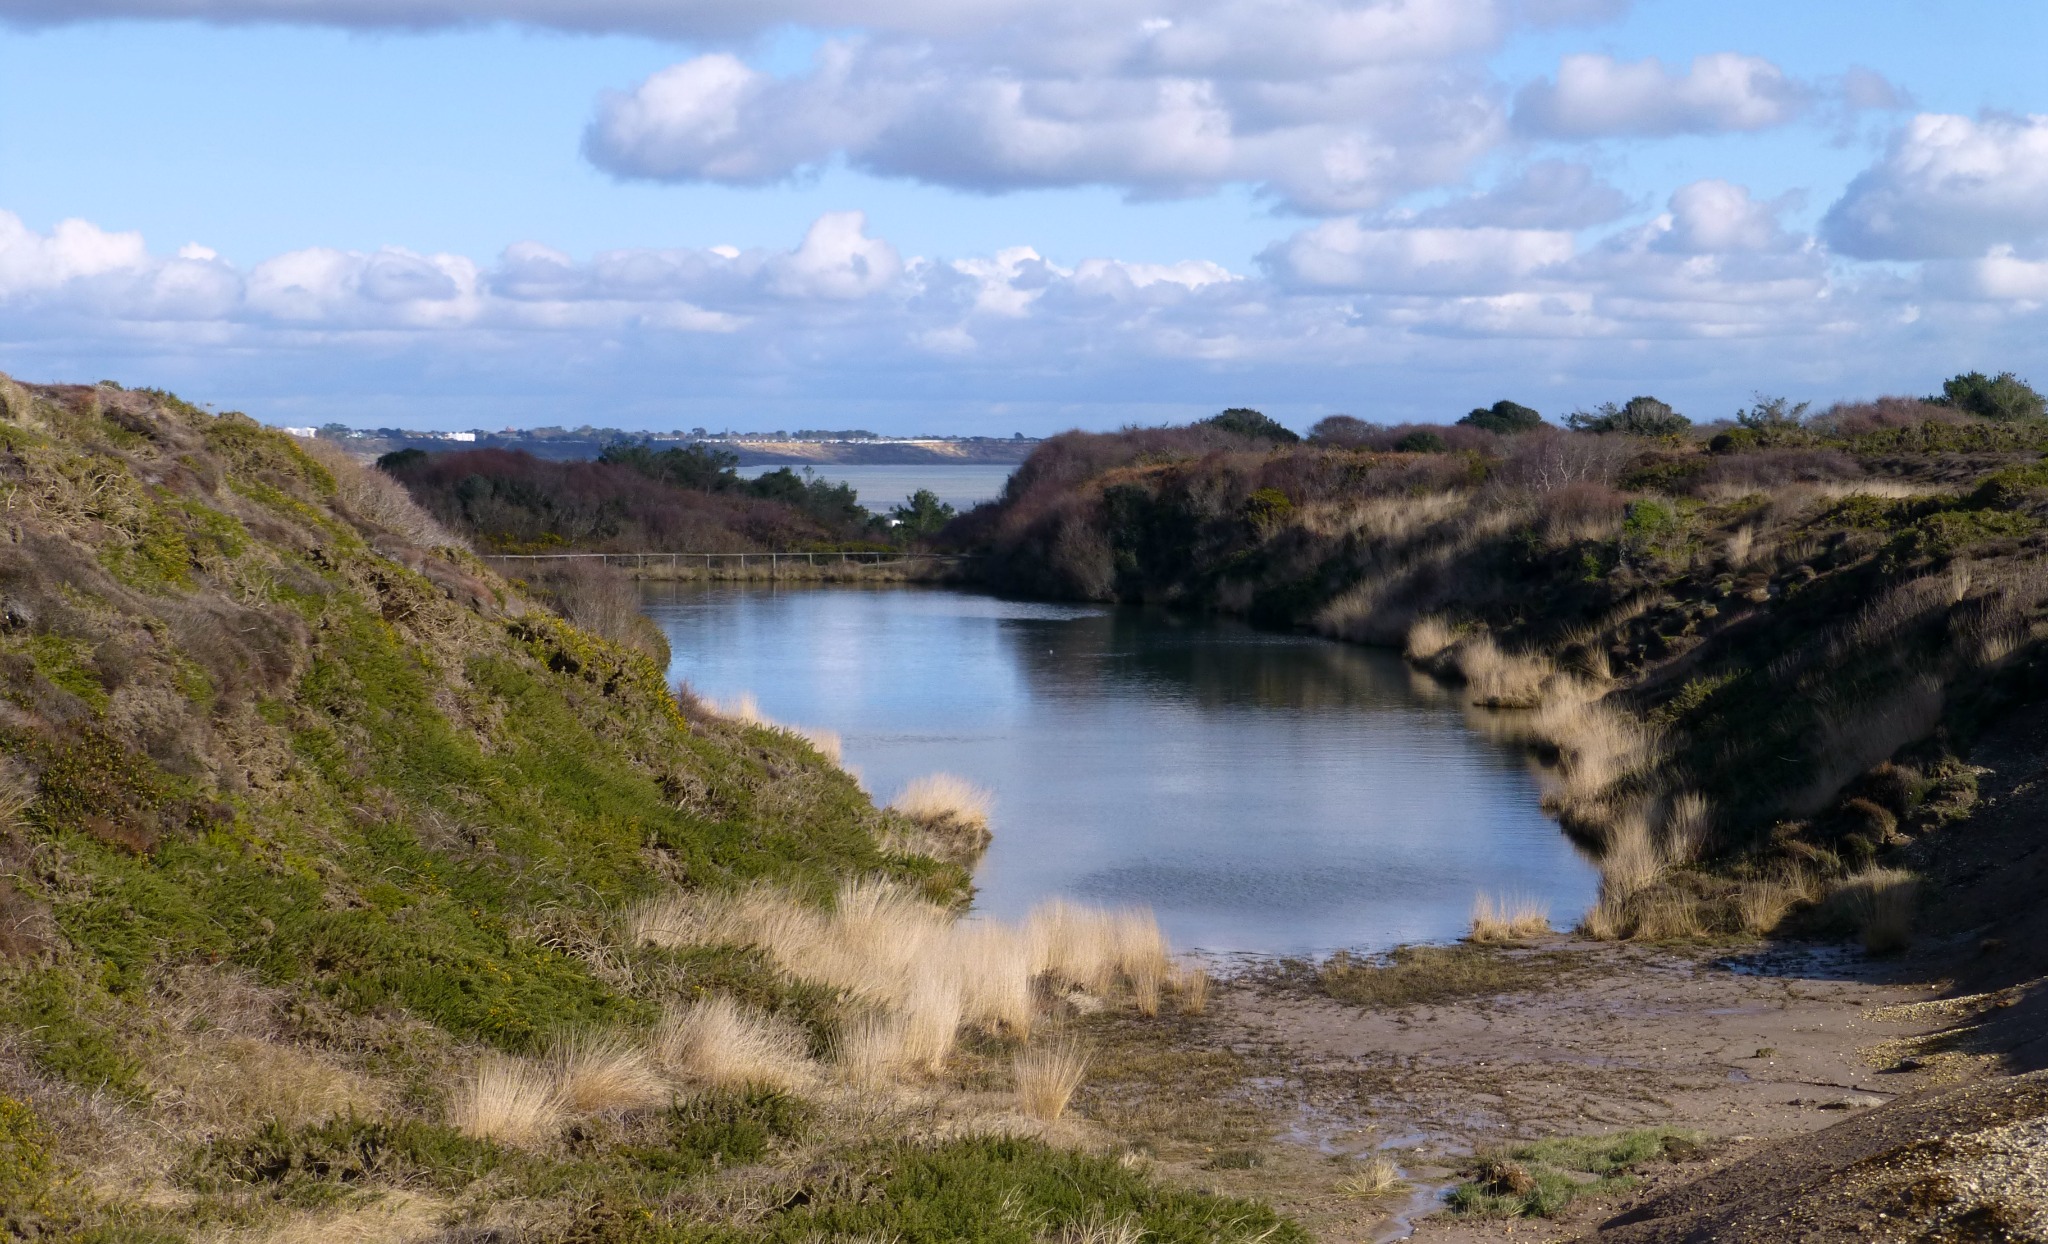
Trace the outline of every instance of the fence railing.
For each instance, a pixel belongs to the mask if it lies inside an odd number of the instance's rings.
[[[844,550],[800,552],[689,553],[685,552],[643,552],[639,553],[579,552],[532,554],[482,554],[486,561],[511,561],[600,560],[601,564],[640,569],[666,567],[676,570],[701,566],[707,572],[713,569],[764,565],[774,571],[786,565],[826,566],[837,565],[888,565],[922,561],[955,562],[975,560],[976,554],[945,554],[899,551]]]

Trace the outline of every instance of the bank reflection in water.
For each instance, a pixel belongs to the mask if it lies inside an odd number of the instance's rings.
[[[910,778],[936,769],[959,773],[996,791],[995,841],[977,877],[979,907],[1012,918],[1048,894],[1153,905],[1178,944],[1214,950],[1294,953],[1458,936],[1477,890],[1514,891],[1547,899],[1560,923],[1572,922],[1593,897],[1593,872],[1538,810],[1536,781],[1521,753],[1471,730],[1455,698],[1427,688],[1393,654],[1146,611],[1014,602],[957,592],[667,585],[651,588],[648,606],[677,653],[672,673],[714,699],[752,690],[771,717],[840,731],[848,760],[883,799]]]

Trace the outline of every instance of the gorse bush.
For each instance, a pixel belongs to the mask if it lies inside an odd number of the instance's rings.
[[[1591,412],[1577,411],[1566,417],[1566,426],[1575,431],[1648,437],[1665,437],[1683,434],[1692,426],[1690,420],[1677,412],[1668,404],[1650,396],[1636,396],[1624,404],[1604,403]]]
[[[2048,411],[2048,403],[2039,392],[2009,371],[1990,377],[1976,371],[1953,377],[1944,382],[1942,396],[1931,400],[1967,413],[2000,422],[2041,419]]]
[[[1202,422],[1210,427],[1251,440],[1290,444],[1296,443],[1301,439],[1298,434],[1259,411],[1246,408],[1230,408]]]
[[[1459,424],[1503,435],[1511,435],[1532,431],[1544,426],[1541,414],[1534,409],[1508,400],[1502,400],[1489,407],[1475,409],[1458,420]]]

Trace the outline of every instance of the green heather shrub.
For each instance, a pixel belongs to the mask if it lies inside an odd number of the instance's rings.
[[[269,1195],[299,1205],[332,1203],[351,1189],[376,1183],[421,1185],[451,1191],[467,1186],[508,1162],[508,1154],[489,1142],[473,1140],[452,1128],[411,1120],[391,1122],[348,1115],[296,1129],[268,1120],[246,1137],[215,1140],[191,1155],[175,1173],[180,1183],[202,1192],[223,1193],[239,1185],[257,1187]]]
[[[0,1230],[9,1227],[8,1214],[16,1211],[26,1214],[44,1204],[56,1174],[52,1148],[55,1138],[27,1104],[5,1096],[0,1096]]]
[[[835,1182],[827,1170],[819,1188],[805,1190],[796,1207],[752,1229],[710,1229],[684,1238],[724,1242],[763,1241],[790,1244],[823,1238],[897,1239],[906,1244],[949,1244],[969,1240],[997,1244],[1028,1244],[1092,1222],[1132,1221],[1146,1240],[1168,1244],[1226,1244],[1233,1241],[1306,1244],[1307,1234],[1263,1205],[1154,1183],[1109,1156],[1062,1150],[1016,1137],[969,1138],[932,1146],[884,1146],[853,1156]]]

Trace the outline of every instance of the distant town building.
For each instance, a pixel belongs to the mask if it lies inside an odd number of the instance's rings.
[[[288,426],[281,429],[287,434],[297,438],[312,439],[316,437],[318,433],[317,427],[300,427]]]

